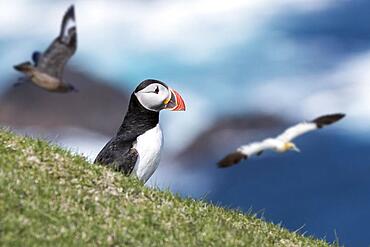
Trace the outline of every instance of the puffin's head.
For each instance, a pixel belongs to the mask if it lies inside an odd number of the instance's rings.
[[[166,109],[174,111],[185,111],[185,105],[184,101],[178,92],[173,89],[169,87],[164,83],[160,81],[152,79],[148,79],[140,83],[135,90],[134,94],[140,103],[143,107],[149,110],[158,112],[161,110]]]

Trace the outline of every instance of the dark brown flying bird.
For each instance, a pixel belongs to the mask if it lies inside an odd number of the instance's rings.
[[[73,5],[68,8],[68,9],[63,18],[59,35],[43,53],[37,51],[33,53],[32,57],[33,63],[28,61],[14,66],[17,71],[24,73],[26,77],[21,79],[29,79],[38,86],[48,91],[64,93],[72,91],[76,91],[73,85],[64,82],[62,78],[65,65],[73,54],[74,54],[77,48],[77,34],[74,9]]]

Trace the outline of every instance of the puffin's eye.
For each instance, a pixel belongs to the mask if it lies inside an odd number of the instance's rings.
[[[157,86],[154,92],[154,93],[158,94],[159,92],[159,87]]]

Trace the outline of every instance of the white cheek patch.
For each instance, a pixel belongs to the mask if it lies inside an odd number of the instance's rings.
[[[142,106],[149,110],[155,111],[159,111],[163,105],[163,103],[164,99],[166,98],[158,94],[152,93],[135,93],[136,96]]]
[[[149,110],[154,111],[159,111],[165,106],[164,101],[169,97],[170,93],[168,89],[162,85],[160,84],[155,83],[148,86],[140,91],[135,93],[135,95],[139,101],[142,106]]]
[[[161,103],[161,105],[165,105],[165,100],[166,102],[169,97],[170,99],[170,95],[168,90],[167,89],[164,91],[159,91],[158,96],[159,99]]]

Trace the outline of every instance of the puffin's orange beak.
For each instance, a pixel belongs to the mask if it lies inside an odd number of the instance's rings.
[[[185,104],[183,99],[179,93],[173,89],[171,88],[169,88],[171,94],[169,99],[165,100],[166,107],[164,108],[173,111],[185,111]]]

